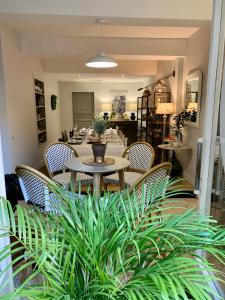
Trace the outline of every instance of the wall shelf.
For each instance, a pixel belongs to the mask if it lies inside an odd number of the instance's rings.
[[[37,79],[34,79],[34,86],[35,98],[36,110],[37,128],[38,142],[40,143],[44,143],[47,141],[47,137],[46,118],[45,105],[44,82],[41,81]]]

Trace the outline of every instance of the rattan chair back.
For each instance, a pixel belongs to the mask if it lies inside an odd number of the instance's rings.
[[[130,160],[130,170],[139,171],[143,173],[147,171],[151,168],[155,158],[155,152],[153,148],[149,143],[145,142],[137,142],[132,144],[126,148],[122,156]]]
[[[23,195],[26,202],[28,201],[35,205],[44,209],[46,208],[46,203],[49,199],[49,191],[48,186],[54,184],[49,178],[40,172],[31,167],[24,165],[18,165],[15,170],[17,175],[19,178],[19,180]]]
[[[44,158],[47,169],[50,177],[52,178],[56,172],[65,171],[65,167],[64,165],[65,161],[73,157],[77,157],[78,155],[76,151],[69,145],[65,143],[61,142],[56,142],[58,143],[53,143],[46,147],[45,151],[44,152]]]

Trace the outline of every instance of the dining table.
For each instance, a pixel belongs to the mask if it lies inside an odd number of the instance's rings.
[[[104,136],[104,141],[107,145],[106,150],[106,156],[122,156],[122,155],[126,148],[118,133],[115,129],[110,128],[105,131]],[[87,129],[84,131],[80,130],[80,134],[83,134],[83,137],[78,137],[81,139],[79,140],[75,137],[69,140],[69,144],[74,148],[78,155],[79,156],[91,156],[93,153],[92,149],[92,145],[93,144],[89,143],[89,138],[92,131],[91,129]]]
[[[100,196],[101,188],[101,177],[109,173],[118,172],[119,176],[120,186],[122,190],[125,186],[124,179],[124,169],[130,166],[130,161],[124,158],[117,156],[106,156],[104,162],[100,164],[95,163],[93,155],[91,156],[85,156],[75,157],[71,158],[64,163],[65,167],[71,170],[71,176],[72,188],[75,190],[77,172],[80,172],[93,174],[93,191],[96,197]],[[110,164],[106,164],[109,160]]]

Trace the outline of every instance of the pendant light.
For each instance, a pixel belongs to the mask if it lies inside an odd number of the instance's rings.
[[[116,61],[112,58],[107,56],[103,51],[99,51],[99,52],[96,57],[95,57],[88,59],[85,65],[88,67],[95,68],[112,68],[117,66],[118,65]],[[96,23],[100,24],[100,35],[102,38],[102,27],[105,22],[106,21],[101,19],[96,21],[98,22]]]

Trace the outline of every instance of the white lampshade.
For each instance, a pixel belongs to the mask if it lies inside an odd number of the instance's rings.
[[[97,55],[96,57],[91,58],[87,61],[85,65],[88,67],[95,68],[112,68],[117,66],[118,65],[116,61],[112,58],[107,56],[106,55],[104,52],[100,51]]]
[[[190,102],[188,105],[188,106],[186,110],[190,112],[193,111],[197,111],[198,103]]]
[[[158,103],[157,107],[156,114],[165,114],[163,115],[169,114],[173,114],[174,110],[173,103]]]

